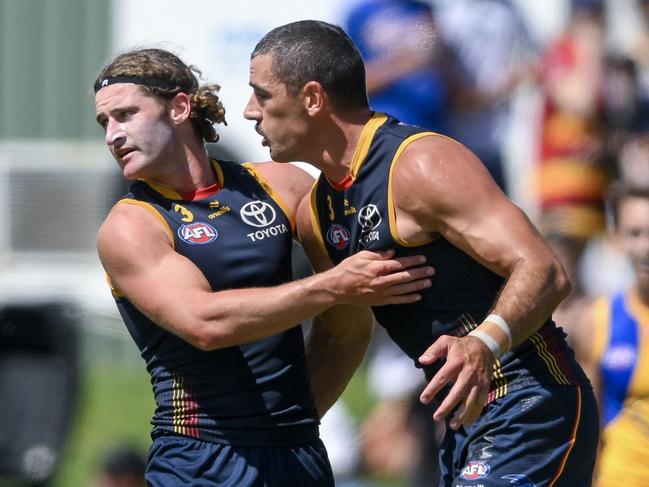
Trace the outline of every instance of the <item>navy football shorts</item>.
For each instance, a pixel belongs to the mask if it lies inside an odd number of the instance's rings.
[[[441,449],[441,487],[589,487],[595,462],[599,432],[599,416],[595,398],[592,390],[571,386],[558,386],[532,387],[510,392],[486,406],[481,416],[471,425],[456,432],[448,430]]]
[[[148,486],[159,487],[176,487],[180,486],[205,487],[279,487],[289,486],[320,487],[334,487],[333,474],[324,445],[319,439],[296,446],[268,447],[244,447],[206,442],[186,437],[169,435],[155,438],[149,452],[149,459],[145,477]]]

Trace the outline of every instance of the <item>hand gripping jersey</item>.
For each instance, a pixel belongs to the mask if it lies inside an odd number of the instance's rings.
[[[149,320],[124,297],[114,290],[117,306],[147,365],[151,378],[157,407],[152,420],[154,435],[174,433],[208,441],[246,446],[277,446],[297,444],[317,438],[317,420],[307,372],[302,332],[299,326],[279,334],[250,343],[207,352],[197,349]],[[280,199],[276,197],[251,164],[212,161],[222,188],[212,194],[198,195],[194,200],[183,200],[181,196],[166,189],[142,181],[134,182],[128,196],[119,203],[142,205],[159,218],[173,240],[176,251],[190,260],[203,272],[214,291],[236,288],[274,286],[291,280],[291,251],[294,222]]]
[[[426,243],[413,243],[405,241],[398,235],[391,192],[392,173],[395,161],[408,144],[422,137],[437,135],[417,127],[406,125],[391,117],[376,113],[364,128],[351,164],[352,184],[343,189],[336,188],[321,174],[311,194],[312,220],[322,247],[335,263],[361,250],[396,249],[397,256],[420,254],[427,255],[427,263],[437,269],[431,287],[423,291],[421,301],[409,304],[374,307],[376,319],[419,368],[418,357],[441,335],[463,336],[482,322],[495,302],[504,280],[439,236]],[[488,401],[492,401],[512,390],[528,386],[558,384],[588,384],[588,380],[574,360],[574,355],[565,342],[565,334],[549,320],[525,342],[503,355],[495,365],[494,376]],[[424,368],[429,380],[441,364]]]
[[[641,302],[636,293],[617,294],[611,298],[600,298],[595,305],[596,318],[594,354],[595,360],[600,364],[601,396],[604,430],[604,441],[599,463],[598,486],[640,486],[649,484],[649,308]]]

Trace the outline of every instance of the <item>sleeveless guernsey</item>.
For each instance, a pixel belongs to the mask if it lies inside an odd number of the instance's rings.
[[[153,435],[176,434],[213,442],[247,446],[258,446],[298,444],[318,437],[318,421],[308,379],[302,331],[299,325],[282,333],[250,343],[212,351],[201,351],[152,322],[117,291],[113,289],[118,308],[147,365],[151,378],[156,404]],[[291,280],[291,250],[294,224],[293,217],[251,164],[212,161],[221,186],[215,193],[188,199],[159,186],[142,181],[135,182],[121,204],[141,204],[159,218],[173,240],[176,252],[188,258],[203,272],[214,291],[236,288],[274,286]]]

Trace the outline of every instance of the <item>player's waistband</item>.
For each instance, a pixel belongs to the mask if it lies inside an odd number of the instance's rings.
[[[180,429],[172,426],[156,425],[151,434],[152,438],[171,435],[185,436],[209,442],[237,446],[255,447],[274,446],[292,446],[319,439],[319,428],[317,424],[307,424],[265,429],[224,429],[184,428]]]

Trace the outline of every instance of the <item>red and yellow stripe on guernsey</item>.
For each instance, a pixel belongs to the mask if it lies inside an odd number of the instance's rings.
[[[199,434],[197,426],[198,422],[198,405],[193,399],[193,394],[185,388],[183,377],[179,376],[173,377],[172,392],[173,428],[175,433],[195,438],[199,438]]]
[[[493,402],[493,401],[506,395],[508,390],[508,384],[506,379],[502,371],[501,365],[499,360],[496,361],[493,367],[493,377],[491,389],[487,397],[486,404]]]
[[[499,360],[496,360],[493,366],[493,376],[486,402],[488,404],[501,397],[507,394],[508,388],[508,383],[502,371],[501,365]],[[459,320],[461,324],[465,329],[464,335],[477,327],[478,325],[467,312],[461,316]]]
[[[567,385],[571,384],[559,365],[557,361],[557,354],[553,354],[548,348],[548,344],[542,335],[538,333],[536,333],[530,336],[530,340],[535,347],[539,356],[547,366],[549,371],[558,383],[562,385]],[[566,370],[564,366],[563,370]]]
[[[582,406],[582,399],[581,388],[576,388],[577,392],[577,408],[575,421],[572,428],[568,447],[566,452],[561,460],[561,462],[557,471],[548,485],[548,487],[553,487],[563,472],[569,456],[573,448],[576,441],[577,431],[580,422]]]

